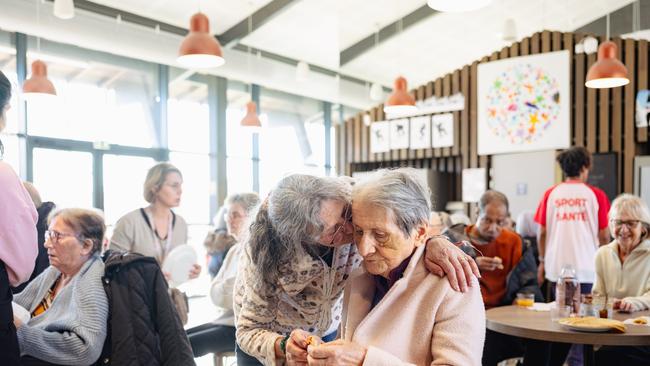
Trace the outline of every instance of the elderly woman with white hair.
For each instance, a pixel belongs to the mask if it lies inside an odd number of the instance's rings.
[[[362,259],[352,241],[351,210],[350,206],[351,188],[349,183],[339,179],[296,174],[282,179],[261,206],[250,230],[250,237],[241,258],[235,288],[235,304],[236,334],[238,346],[238,365],[279,365],[296,362],[307,363],[307,340],[310,333],[329,341],[335,338],[341,319],[343,290],[352,272],[359,267]],[[478,289],[472,276],[477,270],[463,253],[445,240],[438,239],[428,241],[429,270],[438,272],[437,264],[444,267],[449,278],[459,278],[461,287],[467,286],[467,280],[474,284],[472,293]]]
[[[427,237],[430,200],[429,189],[410,167],[394,170],[380,171],[355,185],[352,198],[352,207],[355,245],[363,259],[363,268],[353,274],[345,290],[340,340],[309,347],[308,365],[480,365],[485,331],[485,316],[481,294],[477,282],[466,295],[455,292],[447,281],[431,274],[424,265],[424,245]]]
[[[615,299],[614,307],[625,312],[636,312],[650,309],[650,211],[644,201],[639,197],[629,194],[622,194],[613,201],[609,214],[609,228],[615,239],[610,243],[599,248],[595,258],[596,278],[592,293]],[[623,364],[628,365],[647,365],[650,358],[650,347],[602,347],[596,354],[597,365]]]

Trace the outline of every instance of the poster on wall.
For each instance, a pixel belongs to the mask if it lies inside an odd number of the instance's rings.
[[[568,148],[570,144],[570,54],[567,50],[528,56],[510,58],[478,65],[478,111],[478,154],[482,155]]]
[[[378,121],[371,124],[371,130],[370,143],[371,153],[377,153],[386,152],[390,150],[390,127],[388,121]]]
[[[409,119],[398,119],[390,121],[390,149],[404,149],[409,148]]]
[[[650,90],[641,90],[637,92],[636,103],[636,126],[640,128],[642,127],[646,127],[650,125]]]
[[[431,148],[431,117],[429,116],[411,117],[410,124],[410,136],[411,134],[410,143],[410,148],[413,149]]]
[[[462,200],[469,203],[478,202],[481,196],[486,190],[486,181],[487,177],[485,168],[471,168],[462,170]]]
[[[450,112],[445,114],[433,115],[432,120],[432,147],[437,148],[448,147],[453,146],[454,140],[454,116]]]

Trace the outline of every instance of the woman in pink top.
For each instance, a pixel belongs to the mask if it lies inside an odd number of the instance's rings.
[[[37,233],[36,229],[37,213],[29,196],[13,169],[1,160],[4,150],[0,140],[0,359],[3,365],[19,365],[19,351],[13,319],[11,287],[16,286],[28,280],[33,270],[37,253]],[[0,70],[0,132],[5,128],[5,116],[8,109],[11,95],[11,85],[5,75]]]

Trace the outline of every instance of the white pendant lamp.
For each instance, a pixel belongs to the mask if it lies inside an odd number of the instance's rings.
[[[296,80],[299,82],[304,82],[308,80],[309,80],[310,74],[310,68],[307,62],[303,61],[299,61],[296,68]]]
[[[74,4],[73,0],[54,0],[53,14],[57,17],[65,20],[73,18],[75,14],[74,9]]]
[[[374,101],[380,101],[384,99],[384,95],[382,86],[378,83],[372,83],[369,94],[370,94],[370,99]]]
[[[183,66],[190,69],[200,69],[217,67],[222,66],[225,62],[220,45],[216,38],[209,33],[209,22],[208,17],[204,14],[199,12],[192,16],[190,22],[190,31],[181,44],[177,61]]]
[[[517,32],[515,20],[513,18],[509,18],[507,19],[506,19],[503,26],[503,30],[502,39],[507,42],[513,42],[517,40]]]
[[[428,0],[427,5],[435,10],[442,12],[464,12],[477,10],[486,6],[491,3],[491,0]]]

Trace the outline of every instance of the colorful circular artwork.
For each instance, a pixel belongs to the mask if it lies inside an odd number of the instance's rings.
[[[542,68],[528,64],[518,64],[506,70],[497,77],[490,86],[487,95],[487,122],[490,130],[496,135],[507,139],[510,144],[528,144],[541,138],[546,130],[557,122],[560,109],[560,101],[559,86],[557,80]]]

